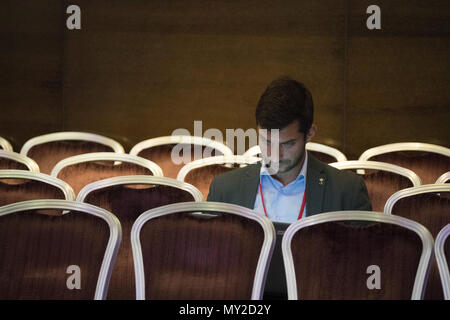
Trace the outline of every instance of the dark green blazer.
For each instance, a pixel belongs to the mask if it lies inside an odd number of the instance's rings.
[[[309,216],[325,212],[345,210],[356,210],[371,211],[372,209],[366,186],[362,178],[353,172],[345,171],[341,171],[318,160],[309,153],[308,158],[306,178],[306,210],[305,215]],[[212,201],[223,202],[240,205],[249,208],[253,210],[259,184],[261,163],[257,163],[216,176],[211,183],[208,196],[206,201]]]

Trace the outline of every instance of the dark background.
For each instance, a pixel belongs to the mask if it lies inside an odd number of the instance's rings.
[[[203,129],[218,128],[225,134],[225,128],[251,128],[255,126],[254,111],[259,97],[269,82],[277,76],[285,74],[303,82],[311,89],[315,103],[315,118],[319,131],[314,141],[337,147],[350,158],[357,158],[365,149],[385,143],[415,141],[450,146],[450,1],[340,0],[278,1],[256,0],[247,1],[133,0],[47,0],[2,0],[0,6],[0,134],[9,140],[17,152],[27,139],[37,135],[58,131],[82,131],[98,133],[118,140],[128,150],[136,143],[144,139],[171,134],[175,128],[185,128],[193,132],[193,120],[203,120]],[[82,29],[70,31],[66,27],[66,8],[71,4],[80,5]],[[367,30],[366,25],[366,9],[371,3],[381,7],[381,30]]]

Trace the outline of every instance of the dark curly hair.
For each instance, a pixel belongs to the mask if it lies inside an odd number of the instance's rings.
[[[299,131],[306,134],[309,130],[313,122],[313,102],[311,94],[304,84],[285,76],[276,79],[270,83],[260,98],[255,113],[257,125],[261,126],[264,129],[282,129],[297,119],[299,122]]]

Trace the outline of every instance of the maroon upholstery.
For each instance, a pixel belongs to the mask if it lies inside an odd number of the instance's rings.
[[[202,192],[204,199],[207,199],[210,184],[215,176],[225,172],[227,172],[240,167],[236,165],[229,167],[220,164],[210,165],[203,167],[197,168],[190,171],[186,176],[184,180],[186,182],[193,185]]]
[[[29,171],[29,168],[24,164],[11,159],[7,158],[0,157],[0,170],[10,169],[21,170],[25,170]]]
[[[0,206],[11,204],[17,202],[29,200],[48,199],[65,199],[65,196],[62,190],[55,186],[40,181],[24,179],[4,179],[0,179]],[[44,210],[40,210],[39,212],[48,214],[59,215],[63,211],[50,209],[46,209]]]
[[[423,184],[431,184],[435,182],[439,176],[448,171],[450,171],[450,158],[444,155],[433,153],[418,151],[401,151],[377,155],[368,160],[374,161],[378,161],[390,163],[412,170],[421,178]]]
[[[372,204],[372,211],[383,212],[385,204],[391,195],[398,191],[406,188],[413,187],[413,183],[407,178],[401,175],[394,173],[385,171],[377,170],[370,170],[364,169],[365,173],[363,177],[367,187],[370,200]]]
[[[186,163],[176,164],[172,161],[171,157],[171,153],[173,148],[177,144],[170,144],[166,145],[162,145],[143,150],[138,153],[138,156],[145,158],[154,162],[159,165],[162,169],[165,177],[173,178],[176,179],[179,171]],[[222,155],[221,151],[207,147],[201,146],[197,146],[197,148],[201,148],[202,152],[202,156],[205,151],[207,155],[214,156]],[[203,158],[203,156],[195,159],[195,146],[193,145],[180,144],[180,146],[190,150],[191,161]],[[179,157],[183,156],[182,152],[180,152]]]
[[[292,237],[292,249],[297,285],[298,299],[410,299],[422,249],[422,244],[418,235],[407,229],[390,224],[380,223],[370,224],[365,227],[351,227],[339,222],[331,222],[310,226],[300,230]],[[367,268],[372,265],[380,266],[380,277],[381,289],[368,290],[367,281],[372,273],[367,274]]]
[[[420,194],[403,198],[397,201],[392,208],[392,214],[404,217],[418,222],[425,226],[435,239],[441,229],[450,222],[450,192],[442,192],[438,194],[430,193]],[[443,294],[438,272],[437,265],[434,263],[431,269],[426,293],[425,296],[426,299],[443,299]]]
[[[34,146],[28,151],[27,156],[36,161],[42,173],[50,174],[53,168],[59,161],[69,157],[81,154],[95,152],[111,152],[115,151],[111,147],[94,142],[86,141],[58,141],[45,143]]]
[[[332,163],[337,161],[338,160],[334,157],[328,154],[321,152],[313,151],[309,150],[308,152],[314,156],[317,159],[325,163]]]
[[[138,216],[142,213],[150,209],[160,206],[178,202],[194,201],[193,196],[186,191],[174,187],[158,185],[154,186],[143,185],[139,186],[118,185],[104,188],[91,192],[84,201],[85,202],[101,207],[111,212],[118,217],[122,227],[122,240],[121,245],[111,279],[107,299],[135,299],[136,297],[133,259],[130,238],[132,225]]]
[[[177,213],[149,220],[142,228],[140,235],[143,257],[145,277],[146,299],[250,299],[257,265],[264,238],[263,228],[256,222],[242,217],[229,214],[222,214],[212,218],[202,218],[186,213]]]
[[[114,165],[114,161],[90,162],[85,162],[72,165],[63,168],[58,174],[58,178],[68,183],[74,189],[75,195],[86,185],[93,182],[104,179],[118,176],[133,175],[152,175],[150,170],[137,164],[124,162]]]
[[[33,211],[10,214],[0,217],[0,299],[93,299],[101,265],[109,237],[109,229],[107,223],[99,218],[83,213],[74,211],[62,216],[52,216],[40,214]],[[81,273],[81,289],[69,290],[65,284],[70,274],[66,273],[67,267],[72,265],[80,266]]]

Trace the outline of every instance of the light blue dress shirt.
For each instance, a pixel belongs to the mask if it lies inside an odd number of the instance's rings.
[[[306,180],[306,172],[308,156],[306,151],[305,159],[301,171],[295,180],[285,186],[279,181],[275,179],[267,172],[267,168],[263,165],[261,167],[260,176],[260,180],[264,199],[264,203],[268,217],[272,221],[277,222],[292,223],[297,221],[301,206],[305,190]],[[265,215],[264,208],[262,203],[259,185],[258,188],[256,199],[255,198],[254,210],[263,215]],[[306,203],[303,214],[303,218],[305,216],[306,208]]]

